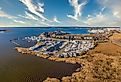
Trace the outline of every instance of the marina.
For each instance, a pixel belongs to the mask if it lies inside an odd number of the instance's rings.
[[[121,82],[121,0],[0,0],[0,82]]]
[[[103,58],[100,53],[104,51],[104,53],[110,54],[114,53],[115,52],[117,54],[120,50],[119,46],[118,48],[118,52],[116,51],[115,50],[120,43],[120,30],[113,30],[105,32],[106,33],[83,34],[83,32],[79,34],[75,34],[75,32],[71,33],[71,30],[70,33],[69,33],[65,31],[59,31],[59,35],[57,32],[58,32],[58,28],[49,28],[51,29],[41,28],[37,29],[33,28],[29,29],[23,28],[16,29],[18,28],[5,28],[12,31],[11,32],[7,32],[0,34],[0,46],[1,51],[0,54],[1,62],[0,62],[2,67],[1,68],[0,75],[0,76],[4,78],[0,78],[1,82],[11,80],[12,81],[25,81],[23,82],[37,81],[37,82],[45,80],[48,76],[52,78],[56,78],[64,80],[65,79],[61,77],[67,76],[76,78],[74,77],[76,76],[70,76],[77,73],[77,75],[79,70],[79,74],[83,72],[80,70],[86,70],[88,66],[95,67],[95,65],[89,63],[93,60],[95,61],[96,60],[91,58],[93,57],[97,57],[96,59],[100,58],[102,59],[106,57],[103,54]],[[93,51],[98,48],[100,44],[104,44],[102,47],[106,50],[101,51]],[[114,51],[109,53],[110,52],[107,53],[105,45],[108,44],[106,47],[107,47],[110,46],[109,48],[110,50],[110,51],[114,50]],[[92,51],[95,53],[100,55],[97,56],[93,55],[95,54],[90,55],[89,52]],[[114,32],[116,36],[112,37],[112,40],[110,40],[110,37],[114,35]],[[119,36],[119,39],[114,39],[117,38],[117,33],[119,33],[118,38]],[[110,44],[114,46],[112,47],[114,47],[112,50]],[[8,61],[7,65],[4,63]],[[5,76],[7,75],[11,75],[9,77]],[[18,53],[16,50],[14,49],[18,49]],[[114,45],[114,42],[117,45]],[[74,28],[72,29],[76,31]],[[78,75],[75,77],[79,77]],[[90,70],[87,71],[91,71],[91,68]],[[64,77],[67,78],[68,80],[68,77]],[[104,60],[107,61],[107,60],[108,59]],[[47,68],[49,67],[50,69]],[[8,71],[3,71],[6,70]],[[18,71],[20,72],[15,72]],[[10,79],[13,78],[12,80]]]
[[[95,28],[93,29],[91,28],[95,33],[90,32],[90,34],[72,34],[67,32],[61,31],[45,32],[42,33],[37,36],[24,37],[24,39],[28,41],[28,42],[32,41],[36,41],[36,44],[35,45],[25,49],[25,50],[21,48],[17,47],[16,48],[20,53],[31,54],[31,53],[41,57],[42,56],[48,56],[52,57],[50,56],[61,58],[63,58],[76,57],[84,54],[95,47],[98,43],[108,42],[109,41],[109,37],[113,34],[114,31],[120,31],[120,29],[118,28]],[[102,30],[106,32],[99,31]]]

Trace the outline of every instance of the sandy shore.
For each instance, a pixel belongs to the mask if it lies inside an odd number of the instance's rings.
[[[84,55],[79,56],[74,58],[75,57],[71,58],[62,58],[50,57],[46,55],[41,55],[40,57],[46,58],[53,61],[62,61],[68,63],[73,63],[73,64],[77,63],[81,65],[83,67],[78,68],[77,72],[73,73],[72,76],[68,76],[64,77],[61,79],[53,78],[49,77],[43,82],[120,82],[121,80],[121,47],[112,43],[112,36],[114,41],[114,36],[116,41],[118,39],[120,38],[119,34],[117,35],[118,34],[111,36],[110,41],[105,43],[99,43],[94,49],[89,51]],[[29,51],[31,53],[36,54],[38,53],[34,53],[31,51]],[[119,37],[115,37],[117,36],[119,36]],[[23,50],[26,51],[26,50],[27,49]],[[18,51],[21,52],[21,50]],[[19,49],[18,47],[17,49]]]

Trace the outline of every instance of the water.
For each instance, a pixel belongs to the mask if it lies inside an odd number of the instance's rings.
[[[44,80],[49,76],[49,77],[53,77],[60,78],[64,76],[70,75],[80,66],[78,65],[68,64],[61,62],[56,62],[41,58],[34,56],[27,55],[23,55],[19,53],[15,50],[14,49],[15,45],[14,45],[9,41],[18,37],[22,37],[34,35],[38,35],[43,32],[54,31],[59,30],[61,29],[62,31],[69,32],[76,34],[77,33],[81,33],[81,31],[85,33],[86,29],[73,29],[72,31],[72,28],[68,29],[60,28],[0,28],[1,29],[7,29],[8,31],[9,32],[1,33],[0,34],[0,82],[40,82]],[[34,43],[32,43],[28,45],[34,45]],[[25,43],[24,43],[25,45],[27,44]]]

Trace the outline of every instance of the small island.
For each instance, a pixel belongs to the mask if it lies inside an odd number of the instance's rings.
[[[0,32],[6,32],[8,30],[0,30]]]

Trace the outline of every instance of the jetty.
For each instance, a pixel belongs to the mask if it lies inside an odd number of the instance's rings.
[[[21,46],[21,45],[13,40],[10,40],[10,42],[11,42],[17,46]]]

